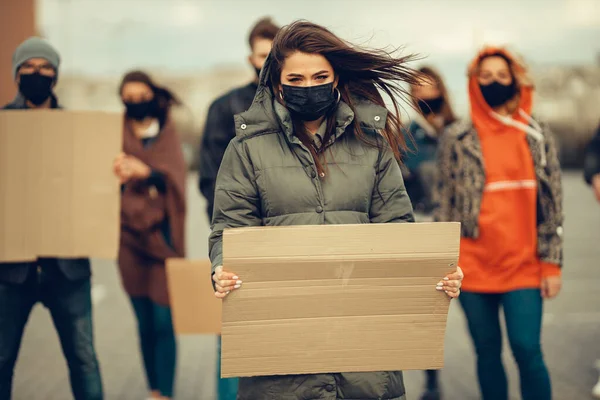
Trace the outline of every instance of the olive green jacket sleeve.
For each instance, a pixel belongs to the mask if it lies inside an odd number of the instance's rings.
[[[380,151],[380,155],[376,167],[376,180],[372,196],[370,211],[370,219],[371,223],[415,222],[411,203],[405,188],[400,167],[394,156],[393,152],[388,147]]]
[[[233,139],[230,143],[224,155],[216,180],[215,196],[213,216],[211,227],[212,232],[209,237],[209,252],[213,273],[215,268],[222,265],[223,253],[222,235],[224,229],[251,226],[258,226],[262,224],[260,208],[260,201],[256,184],[256,178],[252,164],[244,149],[244,143],[237,139]]]

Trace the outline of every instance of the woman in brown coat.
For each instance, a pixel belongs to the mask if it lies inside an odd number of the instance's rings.
[[[124,288],[130,297],[138,322],[141,350],[152,399],[167,399],[172,397],[173,393],[176,359],[176,342],[172,323],[165,269],[165,259],[184,256],[185,185],[186,171],[180,140],[169,117],[170,106],[179,103],[169,90],[159,87],[143,72],[136,71],[126,74],[120,86],[120,96],[126,108],[123,137],[123,153],[115,160],[114,169],[122,184],[121,221],[121,239],[118,262]]]

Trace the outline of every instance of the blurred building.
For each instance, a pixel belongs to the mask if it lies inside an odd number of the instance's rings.
[[[537,98],[535,111],[538,116],[547,121],[559,140],[563,167],[580,167],[582,150],[595,131],[600,121],[600,62],[598,65],[580,66],[559,66],[538,68],[531,72],[536,81]],[[179,74],[157,71],[152,74],[158,82],[172,89],[184,102],[185,106],[176,110],[174,114],[180,129],[188,162],[195,165],[200,138],[209,105],[218,96],[232,88],[246,83],[252,79],[252,72],[247,68],[241,66],[223,66],[197,73]],[[68,75],[62,75],[57,91],[61,100],[70,109],[122,111],[122,106],[117,93],[120,77],[107,77],[103,78]]]
[[[10,61],[15,48],[24,40],[30,36],[36,34],[35,17],[35,0],[0,0],[0,107],[12,100],[15,94],[15,87],[12,74],[12,65]]]
[[[598,127],[600,122],[600,56],[597,65],[564,67],[551,67],[540,70],[533,73],[536,83],[537,98],[536,105],[536,113],[548,122],[559,140],[561,152],[561,161],[563,166],[572,167],[581,166],[582,158],[582,152]]]

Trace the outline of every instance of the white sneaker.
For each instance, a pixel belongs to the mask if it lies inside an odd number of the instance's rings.
[[[600,378],[597,384],[596,384],[592,390],[592,394],[594,397],[595,398],[600,399]]]
[[[600,399],[600,377],[597,383],[592,390],[592,394],[594,398]],[[596,366],[600,373],[600,361],[599,359],[596,363]]]

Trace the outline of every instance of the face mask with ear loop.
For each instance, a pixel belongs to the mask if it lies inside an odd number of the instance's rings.
[[[38,72],[28,74],[21,74],[19,80],[19,92],[29,101],[36,106],[39,106],[45,102],[52,94],[52,86],[56,78],[43,75]]]
[[[495,81],[487,85],[480,85],[480,89],[483,96],[488,105],[493,108],[496,107],[501,106],[514,97],[517,91],[515,80],[514,79],[510,85],[505,85]]]
[[[314,121],[324,116],[338,104],[341,98],[341,94],[337,88],[334,88],[334,82],[322,85],[303,87],[287,85],[282,85],[282,91],[280,95],[286,107],[292,115],[303,121]]]

